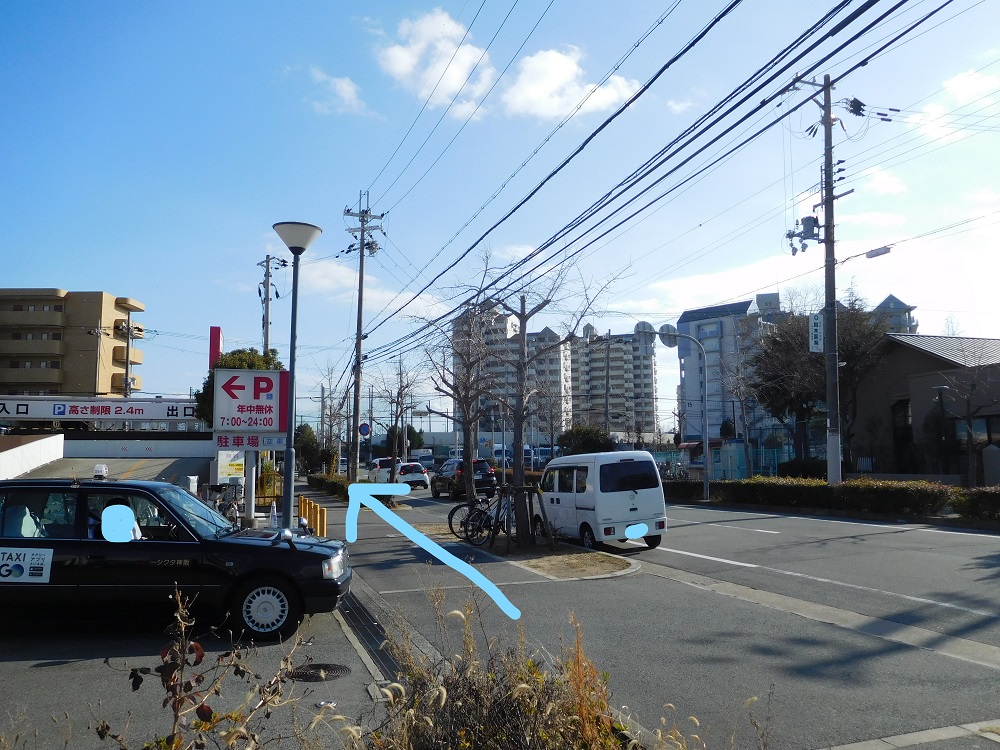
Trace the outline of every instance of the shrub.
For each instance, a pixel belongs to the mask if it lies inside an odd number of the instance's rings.
[[[711,495],[715,501],[760,505],[773,505],[793,508],[797,507],[826,508],[831,506],[830,489],[823,479],[816,479],[785,477],[770,477],[756,476],[748,479],[717,482],[712,482]]]
[[[954,511],[964,518],[991,520],[1000,520],[1000,485],[990,487],[979,487],[966,489],[958,493],[951,501],[951,506]]]
[[[951,486],[925,481],[898,481],[876,480],[863,477],[845,482],[833,489],[836,507],[847,510],[877,513],[923,515],[932,515],[937,513],[959,496],[959,490]]]
[[[665,497],[669,499],[682,501],[697,500],[703,498],[703,482],[699,480],[666,480],[662,482]],[[710,494],[712,494],[712,490],[710,485]],[[719,483],[711,483],[711,485],[715,485]]]
[[[807,459],[795,459],[785,462],[779,463],[777,468],[778,476],[783,477],[826,479],[827,462],[822,459],[817,459],[809,458]]]

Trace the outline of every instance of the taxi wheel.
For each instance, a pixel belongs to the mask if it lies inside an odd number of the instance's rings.
[[[252,638],[261,640],[286,639],[294,633],[302,619],[302,609],[299,603],[297,593],[289,583],[277,577],[266,577],[249,581],[237,589],[233,597],[231,610],[233,614],[236,628]]]

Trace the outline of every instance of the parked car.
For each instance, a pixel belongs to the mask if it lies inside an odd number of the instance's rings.
[[[390,479],[392,467],[395,460],[397,478],[399,473],[399,468],[401,464],[398,459],[388,458],[378,458],[371,462],[369,466],[368,479],[370,482],[381,483],[388,483]]]
[[[401,483],[405,483],[413,487],[421,487],[425,489],[429,488],[429,480],[426,468],[421,463],[413,462],[401,464],[398,469],[397,476],[397,482]]]
[[[557,533],[571,538],[578,537],[585,548],[594,548],[604,541],[625,541],[631,537],[627,529],[645,528],[642,538],[650,549],[657,547],[666,531],[665,503],[662,482],[652,455],[645,451],[618,451],[575,455],[553,459],[547,465],[541,481],[541,503],[546,508],[549,523]],[[534,516],[533,527],[536,535],[540,535],[544,527],[541,516]]]
[[[5,604],[55,603],[89,610],[102,603],[169,604],[177,586],[185,594],[228,614],[235,633],[258,639],[291,636],[304,615],[335,610],[349,591],[352,574],[345,543],[333,539],[296,535],[291,531],[242,529],[182,488],[163,482],[53,479],[0,481],[0,600]]]
[[[438,473],[431,480],[431,488],[432,497],[437,498],[443,495],[447,495],[456,500],[466,494],[465,483],[462,477],[463,460],[459,458],[453,458],[445,462]],[[476,458],[473,462],[474,479],[476,492],[491,498],[496,494],[497,482],[494,468],[485,460]]]

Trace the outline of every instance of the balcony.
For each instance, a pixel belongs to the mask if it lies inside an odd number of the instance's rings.
[[[0,327],[25,328],[37,327],[60,328],[65,327],[65,316],[64,312],[44,311],[6,311],[0,311]]]
[[[21,387],[37,387],[41,385],[61,385],[64,380],[64,373],[63,369],[43,368],[0,368],[0,384],[7,385],[15,385]]]
[[[126,348],[124,345],[114,346],[113,355],[113,360],[116,364],[120,364],[124,365],[126,357]],[[142,364],[143,360],[143,352],[132,346],[129,352],[129,360],[132,365],[138,364]]]
[[[113,373],[111,379],[111,383],[113,390],[122,391],[124,390],[125,373]],[[131,377],[132,381],[132,391],[138,391],[142,389],[142,378],[132,373]]]
[[[46,356],[62,356],[64,352],[64,340],[36,339],[27,340],[3,340],[3,348],[5,353],[20,358],[27,356],[31,357]]]

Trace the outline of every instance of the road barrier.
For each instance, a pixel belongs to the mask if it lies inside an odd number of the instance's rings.
[[[320,536],[326,536],[327,524],[327,509],[310,500],[303,495],[298,495],[298,517],[307,519],[307,523],[310,528],[314,529],[316,534]]]

